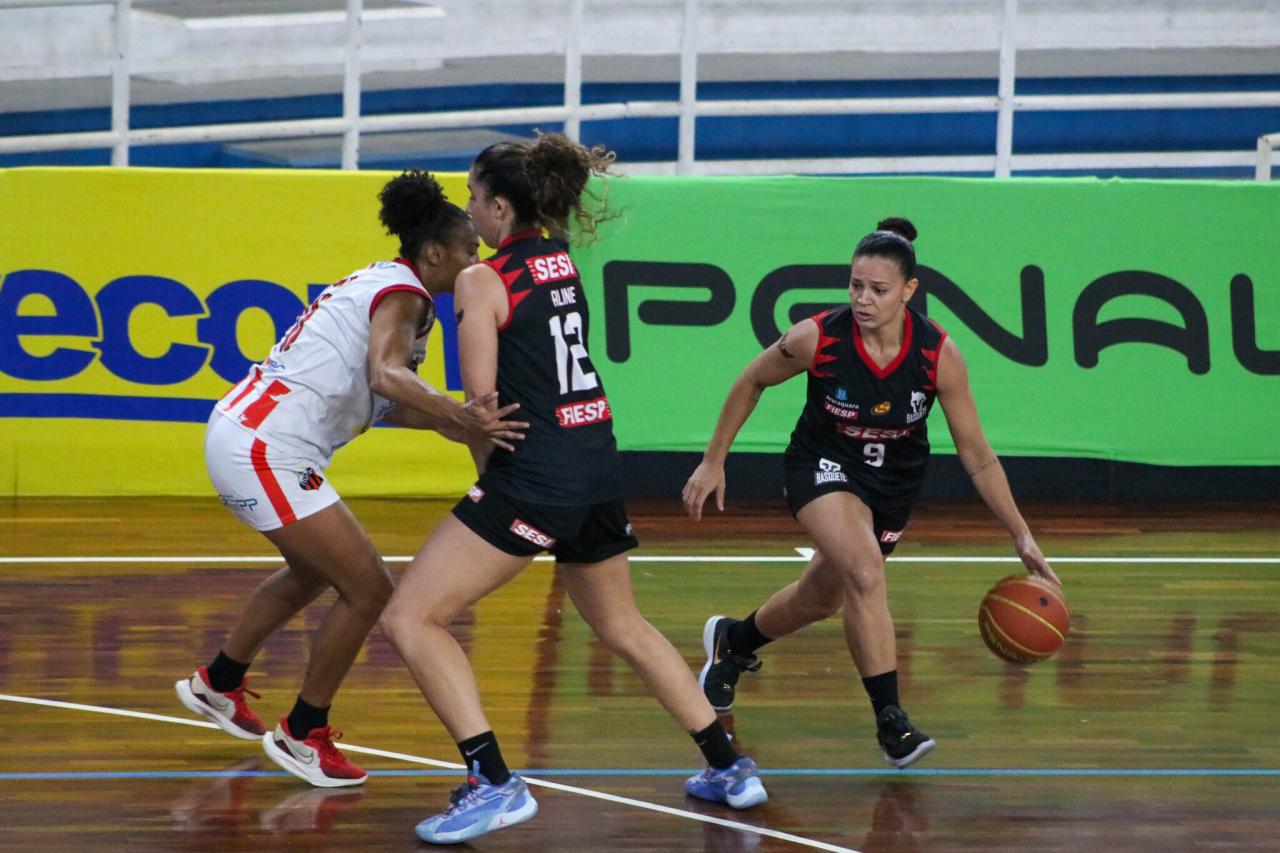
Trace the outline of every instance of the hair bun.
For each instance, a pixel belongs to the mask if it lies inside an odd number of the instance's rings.
[[[905,218],[895,217],[892,217],[881,220],[877,225],[877,230],[891,232],[899,235],[912,242],[915,240],[918,234],[917,230],[911,222]]]
[[[445,197],[443,189],[429,173],[409,169],[386,184],[378,196],[382,204],[380,218],[389,233],[402,237],[411,232],[418,231],[438,217],[449,203]]]

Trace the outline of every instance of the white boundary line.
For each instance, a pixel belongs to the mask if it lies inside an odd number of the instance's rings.
[[[840,853],[860,853],[852,848],[841,847],[775,830],[606,793],[525,776],[527,784],[670,815],[786,841],[809,848]],[[1,701],[120,716],[213,729],[219,728],[213,723],[157,714],[0,693]],[[341,749],[413,763],[442,768],[463,770],[464,766],[455,762],[446,762],[408,754],[358,746],[344,743]]]
[[[261,564],[284,563],[280,555],[233,556],[33,556],[0,556],[0,565],[11,564],[163,564],[186,565],[209,564]],[[1196,557],[1161,556],[1134,557],[1118,556],[1085,556],[1081,557],[1048,557],[1051,564],[1220,564],[1269,565],[1280,564],[1280,557],[1264,556],[1218,556]],[[634,563],[791,563],[808,561],[814,549],[796,547],[797,555],[632,555],[629,560]],[[979,564],[1004,563],[1022,563],[1017,556],[890,556],[887,561],[899,563]],[[390,563],[405,563],[413,558],[409,556],[384,556],[384,561]],[[551,562],[554,558],[545,555],[533,558],[540,562]]]

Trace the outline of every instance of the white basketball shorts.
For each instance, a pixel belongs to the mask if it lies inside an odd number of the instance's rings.
[[[274,530],[316,513],[341,499],[316,463],[277,452],[252,433],[242,428],[215,410],[208,423],[205,449],[207,470],[221,501],[243,522],[261,531]]]

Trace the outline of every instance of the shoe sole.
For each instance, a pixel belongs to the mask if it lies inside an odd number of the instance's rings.
[[[195,695],[191,689],[189,679],[184,679],[175,683],[175,691],[182,705],[196,715],[204,717],[216,724],[223,731],[239,739],[246,740],[259,740],[264,735],[255,733],[242,729],[212,708]]]
[[[730,794],[727,798],[727,805],[736,810],[743,810],[767,802],[768,798],[767,792],[758,778],[754,778],[746,784],[747,790],[737,796]]]
[[[765,802],[768,800],[767,792],[758,777],[753,777],[751,782],[746,783],[746,790],[736,795],[726,793],[722,798],[717,791],[717,796],[702,796],[689,788],[690,783],[700,780],[700,776],[695,776],[690,779],[685,789],[687,795],[696,799],[708,802],[727,805],[736,810],[746,809]]]
[[[367,780],[367,775],[355,778],[337,778],[329,776],[300,762],[290,754],[276,746],[274,742],[274,732],[268,732],[260,738],[264,751],[270,759],[283,769],[317,787],[331,788],[361,785]]]
[[[904,757],[899,759],[895,759],[891,757],[886,753],[882,753],[886,763],[899,769],[904,769],[919,760],[932,751],[936,744],[934,740],[930,739],[922,743],[911,753]]]
[[[450,833],[432,833],[415,827],[415,834],[421,841],[437,844],[453,844],[465,842],[502,829],[510,828],[528,821],[538,813],[537,801],[526,791],[527,803],[519,809],[495,815],[483,830],[473,826]]]
[[[717,615],[709,618],[704,625],[703,638],[703,648],[707,655],[707,660],[700,672],[698,682],[706,697],[706,679],[709,671],[715,661],[715,654],[714,641],[715,627],[718,621],[727,617],[723,615]],[[731,711],[732,703],[722,707],[710,702],[711,698],[707,697],[709,702],[714,710],[721,713]]]

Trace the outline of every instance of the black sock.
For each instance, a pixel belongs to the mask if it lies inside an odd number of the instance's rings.
[[[502,756],[495,736],[491,730],[457,743],[469,776],[477,770],[492,784],[500,785],[509,780],[511,775]]]
[[[730,652],[743,656],[750,656],[759,648],[771,642],[773,638],[767,637],[760,632],[756,624],[756,612],[753,611],[748,617],[731,625],[727,632],[727,645]]]
[[[228,692],[240,686],[248,669],[251,664],[237,662],[228,657],[220,650],[217,656],[207,667],[207,672],[211,687],[217,692]]]
[[[305,739],[313,729],[326,727],[328,721],[329,707],[319,708],[308,704],[299,696],[296,700],[295,705],[287,719],[287,726],[290,734],[296,739]]]
[[[703,730],[690,733],[709,765],[715,769],[722,770],[731,766],[742,756],[733,749],[728,736],[718,718]]]
[[[862,683],[872,703],[874,711],[877,717],[885,707],[892,705],[899,705],[897,670],[896,669],[877,675],[862,679]]]

